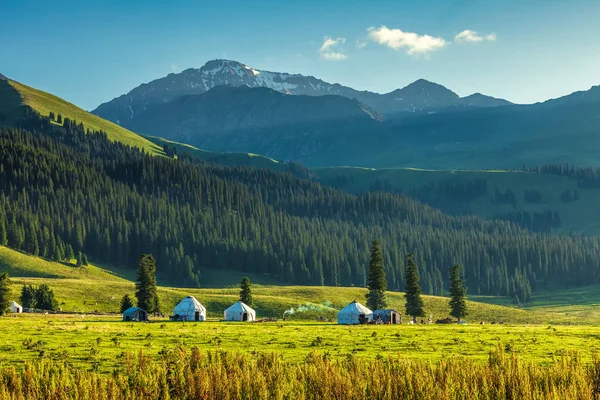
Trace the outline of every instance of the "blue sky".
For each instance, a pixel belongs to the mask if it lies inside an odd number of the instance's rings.
[[[306,74],[359,89],[386,92],[402,87],[421,77],[440,83],[462,96],[479,92],[523,103],[541,101],[600,84],[600,0],[459,1],[447,0],[342,1],[286,0],[204,1],[136,1],[56,1],[2,0],[0,4],[0,72],[11,78],[62,97],[86,109],[91,109],[145,82],[191,67],[201,67],[206,61],[217,58],[233,59],[258,69]]]

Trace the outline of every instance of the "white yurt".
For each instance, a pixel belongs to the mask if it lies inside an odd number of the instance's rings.
[[[373,316],[373,312],[355,300],[347,306],[342,309],[338,312],[338,324],[360,324],[362,319],[371,321]]]
[[[13,313],[22,313],[23,309],[19,304],[13,301],[10,304],[10,312]]]
[[[256,319],[256,311],[244,303],[239,301],[224,311],[224,320],[227,321],[242,321],[240,322],[255,321]]]
[[[200,321],[202,322],[206,320],[206,309],[195,297],[191,296],[187,296],[175,307],[173,311],[173,315],[187,321]]]

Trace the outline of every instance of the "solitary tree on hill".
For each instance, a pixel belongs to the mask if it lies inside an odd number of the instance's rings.
[[[120,312],[122,313],[126,310],[134,306],[133,300],[129,294],[125,294],[122,298],[121,300],[120,307]]]
[[[422,317],[425,315],[423,302],[421,298],[421,294],[422,292],[419,283],[419,277],[418,268],[413,258],[413,254],[409,254],[407,257],[407,262],[405,272],[405,296],[406,302],[405,306],[406,314],[413,317],[413,322],[416,322],[417,317]]]
[[[241,282],[240,285],[240,301],[250,306],[254,305],[253,304],[253,299],[251,289],[251,283],[248,277],[244,277]]]
[[[0,315],[3,315],[9,307],[10,301],[9,297],[10,295],[10,287],[9,289],[10,282],[8,272],[0,273]]]
[[[379,241],[376,240],[372,242],[370,260],[368,270],[368,280],[367,287],[369,291],[366,295],[367,303],[367,307],[373,310],[386,308],[387,304],[385,292],[387,288],[386,274],[383,265],[383,259]]]
[[[450,275],[450,293],[451,299],[449,303],[451,310],[450,315],[457,318],[459,323],[461,320],[461,318],[467,315],[466,294],[467,291],[463,281],[460,277],[461,267],[458,265],[454,265],[451,270]]]
[[[137,272],[136,287],[136,291],[135,295],[137,299],[137,306],[151,313],[160,311],[156,285],[156,269],[155,260],[153,256],[149,254],[142,254],[139,259],[139,263]]]

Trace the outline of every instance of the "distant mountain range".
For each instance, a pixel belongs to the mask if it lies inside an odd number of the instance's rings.
[[[0,109],[4,108],[7,120],[17,118],[16,108],[21,103],[28,103],[45,115],[51,111],[85,121],[86,125],[102,127],[112,138],[159,153],[159,149],[133,132],[190,144],[209,151],[255,153],[277,160],[296,161],[312,167],[349,165],[380,168],[391,167],[412,167],[442,169],[465,169],[516,168],[554,163],[599,166],[600,157],[600,86],[541,103],[529,105],[516,105],[478,94],[462,98],[442,86],[422,80],[385,95],[353,91],[367,97],[375,95],[378,100],[370,103],[340,95],[352,90],[339,85],[330,85],[311,77],[260,72],[233,62],[219,60],[207,63],[202,74],[213,79],[203,81],[199,94],[174,95],[173,83],[187,74],[171,75],[171,85],[164,79],[136,88],[130,94],[97,108],[115,111],[120,127],[69,106],[59,107],[51,95],[42,103],[40,95],[21,85],[20,95],[15,95],[16,82],[6,85],[6,96],[0,96]],[[386,97],[412,112],[385,112]],[[231,77],[225,84],[210,87],[223,79],[224,67]],[[128,114],[118,114],[119,104],[126,105]],[[194,88],[189,79],[181,88]],[[159,97],[158,83],[164,87]],[[139,99],[146,99],[140,109]],[[173,98],[163,96],[169,92]],[[133,118],[122,121],[128,115]]]
[[[421,79],[405,87],[386,94],[380,94],[367,91],[360,91],[338,84],[332,84],[311,76],[258,70],[236,61],[226,60],[212,60],[199,69],[188,69],[180,73],[167,76],[139,86],[125,94],[99,106],[92,113],[129,128],[129,122],[155,107],[170,102],[184,95],[202,94],[215,87],[224,85],[231,86],[264,87],[287,94],[316,96],[335,95],[357,100],[384,115],[409,112],[430,111],[452,106],[485,107],[492,107],[512,104],[508,101],[478,94],[461,98],[455,93],[443,86]]]
[[[334,95],[314,96],[299,95],[293,96],[262,87],[251,88],[246,86],[218,86],[201,95],[187,95],[153,108],[152,112],[143,114],[129,122],[131,129],[137,132],[189,144],[214,151],[249,152],[274,156],[278,159],[301,161],[310,165],[337,164],[349,161],[348,156],[360,148],[360,153],[354,160],[367,161],[360,156],[369,157],[380,150],[380,145],[394,140],[392,126],[383,122],[381,115],[356,100]]]

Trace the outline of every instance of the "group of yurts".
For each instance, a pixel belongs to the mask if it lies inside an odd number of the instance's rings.
[[[338,323],[347,325],[356,324],[376,323],[391,324],[399,324],[403,322],[401,316],[397,311],[390,309],[372,311],[355,300],[338,312]],[[206,319],[206,309],[194,296],[187,296],[174,308],[171,320],[178,321],[193,321],[204,322]],[[243,302],[238,301],[224,311],[224,321],[252,322],[257,321],[255,310]],[[148,313],[143,309],[136,307],[131,307],[123,312],[123,321],[137,321],[139,322],[148,321]]]

